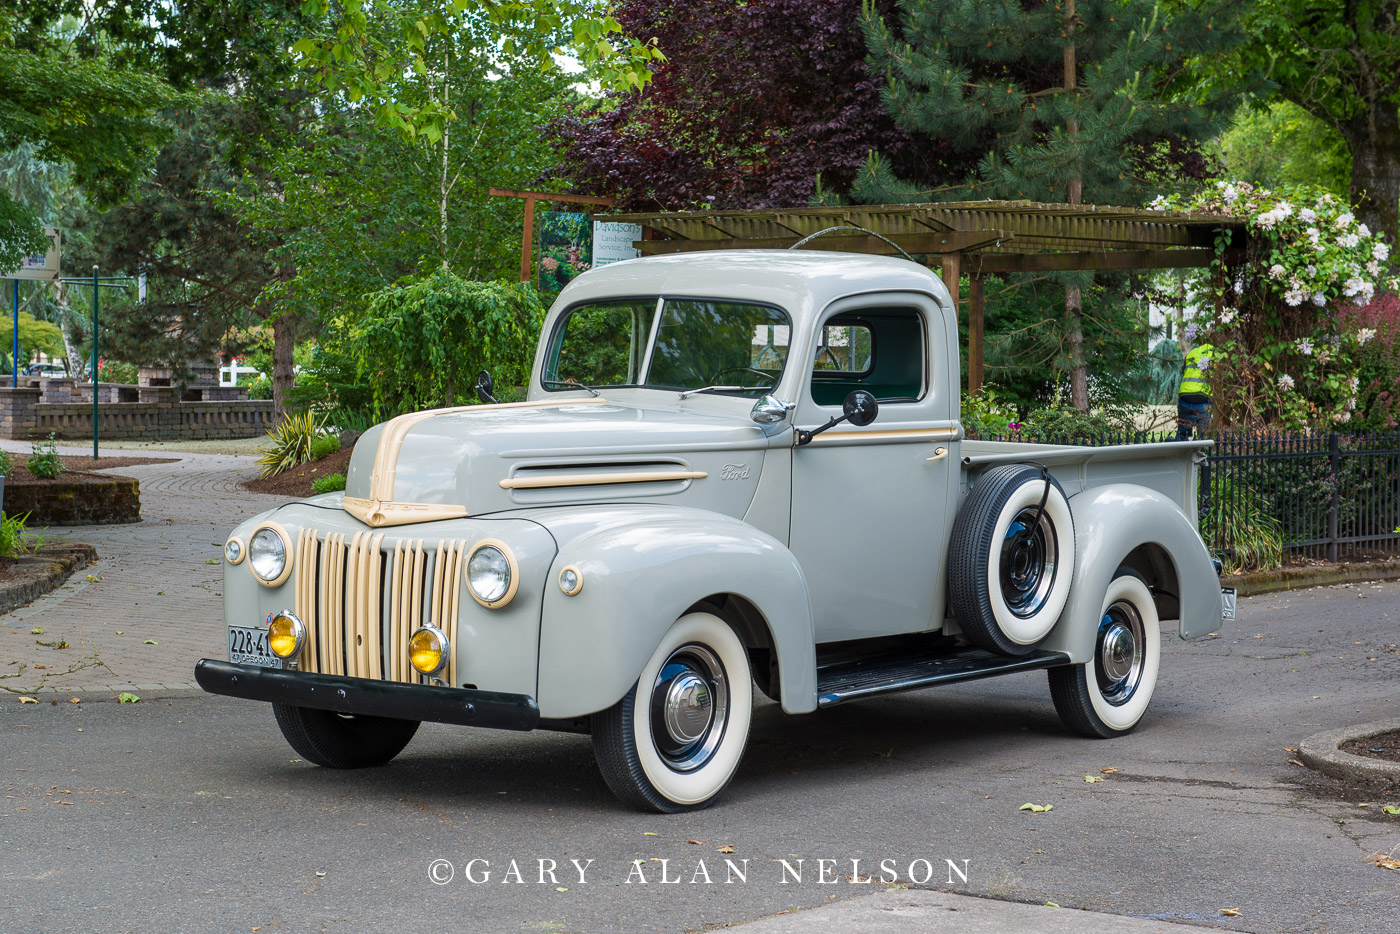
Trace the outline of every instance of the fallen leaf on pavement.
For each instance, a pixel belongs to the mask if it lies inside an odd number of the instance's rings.
[[[41,635],[45,632],[42,626],[36,626],[30,630],[30,633],[36,635]]]
[[[1053,805],[1040,805],[1027,802],[1018,808],[1018,810],[1026,811],[1027,810],[1033,813],[1041,813],[1053,810]]]
[[[141,698],[133,693],[129,692],[122,692],[119,696],[118,700],[120,704],[132,703],[136,703],[140,702]]]
[[[688,839],[686,844],[697,845],[703,845],[704,841],[693,839]]]
[[[716,852],[723,854],[732,854],[736,851],[732,845],[726,845],[717,849]]]
[[[1394,871],[1400,871],[1400,860],[1392,859],[1385,855],[1377,853],[1367,858],[1367,861],[1373,863],[1379,867]]]
[[[1301,767],[1306,767],[1305,764],[1297,759],[1290,759],[1289,762],[1290,764]]]
[[[1106,781],[1103,777],[1099,776],[1086,775],[1083,780],[1087,783],[1094,783]]]
[[[1235,909],[1229,908],[1220,909],[1220,915],[1235,917],[1241,916],[1241,912]]]
[[[77,697],[72,697],[68,702],[75,704],[81,703],[81,699]]]
[[[654,832],[644,832],[643,835],[648,836],[657,836],[660,835]]]
[[[20,703],[23,704],[27,703],[34,704],[38,703],[37,699],[27,696],[20,696]]]
[[[1382,807],[1383,812],[1389,815],[1400,815],[1400,807],[1389,805]]]
[[[149,640],[144,640],[143,644],[152,645],[158,645],[157,641],[147,639]]]
[[[1104,768],[1100,768],[1100,772],[1104,774],[1111,774],[1116,773],[1120,771],[1119,767],[1108,767]]]

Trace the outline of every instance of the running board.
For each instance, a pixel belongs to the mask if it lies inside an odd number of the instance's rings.
[[[868,697],[1068,664],[1070,657],[1062,652],[1038,651],[1015,657],[1000,656],[981,649],[962,649],[952,653],[918,653],[900,652],[853,659],[845,658],[825,666],[818,660],[817,689],[819,706],[824,708]]]

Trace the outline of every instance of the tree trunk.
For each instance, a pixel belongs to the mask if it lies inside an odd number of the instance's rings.
[[[73,337],[71,304],[66,283],[59,279],[52,283],[59,308],[59,326],[65,348],[66,360],[69,373],[74,377],[78,377],[83,361]]]
[[[272,376],[274,409],[274,419],[280,421],[286,414],[287,394],[294,384],[295,379],[294,366],[294,350],[297,330],[294,316],[290,313],[284,313],[273,320],[273,372]]]
[[[1358,219],[1375,231],[1384,231],[1389,244],[1400,243],[1400,114],[1395,105],[1382,102],[1373,108],[1365,109],[1340,127],[1352,154],[1352,177],[1350,194]]]
[[[1083,352],[1082,294],[1079,285],[1067,285],[1065,302],[1071,367],[1071,400],[1074,407],[1086,414],[1089,410],[1087,391],[1087,367]],[[1074,96],[1077,88],[1077,50],[1073,37],[1077,23],[1075,0],[1066,0],[1064,7],[1064,22],[1066,35],[1070,38],[1063,53],[1063,85],[1067,94]],[[1067,203],[1074,205],[1082,204],[1082,179],[1077,175],[1067,181]],[[1067,120],[1066,131],[1071,140],[1077,139],[1080,127],[1076,116]]]

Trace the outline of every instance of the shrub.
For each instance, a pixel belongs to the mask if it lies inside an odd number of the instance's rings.
[[[338,436],[334,434],[321,434],[312,441],[311,448],[311,460],[320,460],[340,450],[340,442]]]
[[[13,472],[13,462],[10,453],[5,451],[0,451],[0,476],[10,476]]]
[[[55,433],[51,432],[47,442],[34,442],[32,446],[32,456],[26,461],[26,466],[30,473],[37,477],[44,479],[53,479],[59,476],[64,469],[56,449]]]
[[[128,385],[137,384],[139,376],[139,369],[136,364],[99,358],[98,365],[99,382],[115,383]]]
[[[961,404],[961,420],[969,439],[990,440],[1006,435],[1012,430],[1010,426],[1017,423],[1017,414],[1015,408],[1002,402],[991,388],[985,388],[978,394],[964,394]]]
[[[314,413],[309,411],[298,414],[290,415],[274,429],[268,433],[272,445],[259,449],[263,455],[257,463],[263,467],[263,478],[269,477],[311,460],[314,442],[322,435],[322,429]]]
[[[1211,477],[1210,496],[1201,520],[1201,535],[1212,551],[1218,553],[1228,571],[1234,573],[1246,570],[1271,570],[1282,566],[1283,541],[1282,524],[1273,512],[1269,500],[1240,478],[1234,476],[1227,470],[1217,470]]]
[[[340,473],[334,473],[314,479],[312,483],[313,492],[320,494],[343,491],[346,485],[346,477]]]

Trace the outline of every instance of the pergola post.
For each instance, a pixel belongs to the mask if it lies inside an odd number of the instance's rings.
[[[960,278],[961,254],[956,252],[941,254],[941,273],[942,279],[950,294],[955,312],[955,317],[960,295]]]
[[[979,393],[983,383],[983,373],[984,300],[984,281],[981,273],[972,273],[970,277],[968,327],[968,382],[967,387],[969,394]]]

